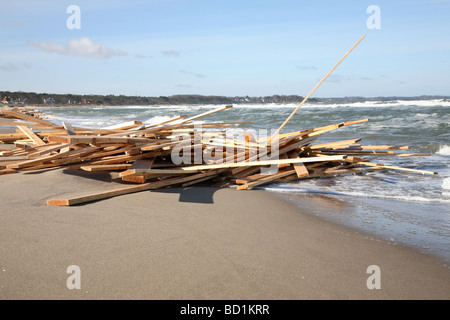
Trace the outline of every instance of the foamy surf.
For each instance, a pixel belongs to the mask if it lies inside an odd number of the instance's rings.
[[[261,187],[257,189],[273,192],[286,194],[287,193],[314,194],[332,195],[345,196],[357,198],[363,198],[382,199],[395,200],[409,202],[434,203],[439,204],[450,204],[450,199],[447,199],[439,197],[425,197],[410,195],[393,195],[377,193],[371,193],[351,191],[346,192],[329,190],[312,189],[292,187],[280,185],[268,185],[270,186]],[[446,182],[449,188],[450,191],[450,181]]]
[[[450,146],[448,145],[444,145],[439,148],[439,150],[435,153],[440,155],[449,156],[450,154]]]
[[[442,188],[448,190],[450,190],[450,177],[446,178],[445,178],[442,183]]]

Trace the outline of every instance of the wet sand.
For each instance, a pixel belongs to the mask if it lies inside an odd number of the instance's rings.
[[[114,175],[102,173],[88,173],[58,169],[31,173],[19,173],[0,176],[0,299],[278,299],[450,299],[450,270],[442,260],[325,220],[308,213],[311,204],[305,204],[304,209],[265,191],[241,191],[203,187],[177,188],[142,192],[72,207],[50,207],[45,204],[47,199],[62,198],[118,188]],[[67,268],[72,265],[80,266],[81,273],[81,289],[68,290],[66,283],[68,278]],[[367,289],[367,268],[372,265],[379,265],[381,289]],[[315,198],[313,206],[320,211],[321,202]]]

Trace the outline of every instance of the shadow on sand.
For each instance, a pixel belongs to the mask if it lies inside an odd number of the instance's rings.
[[[213,188],[206,185],[198,184],[198,186],[189,187],[183,188],[168,188],[164,189],[152,190],[152,192],[169,193],[179,193],[179,202],[199,203],[208,204],[214,204],[214,198],[213,200],[214,193],[220,188]]]
[[[209,187],[207,183],[200,183],[194,186],[183,188],[179,187],[156,189],[158,190],[149,190],[152,192],[175,194],[179,193],[179,202],[199,203],[208,204],[213,204],[214,202],[213,198],[214,194],[220,188],[215,188]],[[138,186],[138,184],[125,182],[120,179],[117,173],[105,172],[91,172],[80,170],[64,169],[62,173],[85,178],[105,182],[114,182],[119,185],[128,186],[134,185]]]

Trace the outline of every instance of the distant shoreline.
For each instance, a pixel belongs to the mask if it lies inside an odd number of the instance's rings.
[[[157,97],[126,96],[122,95],[117,96],[113,95],[85,95],[19,92],[0,91],[0,99],[8,98],[15,103],[4,103],[3,106],[8,106],[13,107],[19,105],[23,106],[44,107],[61,107],[80,106],[103,105],[113,106],[140,105],[202,105],[209,104],[213,105],[236,104],[276,104],[299,103],[305,98],[303,96],[295,95],[276,95],[260,97],[239,96],[231,97],[226,96],[184,95],[161,96]],[[314,103],[350,103],[370,101],[417,100],[432,100],[439,99],[449,100],[450,96],[438,95],[411,96],[413,97],[395,96],[363,97],[359,96],[347,97],[319,98],[310,98],[307,102]],[[46,103],[49,99],[52,103]]]

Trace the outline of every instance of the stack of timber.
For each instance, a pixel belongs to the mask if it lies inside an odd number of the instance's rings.
[[[177,186],[184,187],[207,181],[214,187],[235,187],[240,190],[252,189],[265,184],[334,176],[380,170],[397,170],[425,174],[437,174],[432,172],[370,162],[374,158],[380,156],[425,156],[429,154],[402,153],[408,146],[380,146],[362,145],[359,138],[349,140],[321,143],[316,141],[321,135],[345,126],[361,124],[369,120],[363,119],[286,133],[278,133],[274,136],[257,138],[247,131],[239,137],[228,138],[225,132],[226,127],[245,124],[250,122],[207,122],[198,127],[194,121],[212,114],[230,109],[231,105],[190,117],[180,116],[158,123],[144,124],[138,120],[103,128],[89,128],[73,127],[67,123],[59,125],[45,119],[42,114],[22,109],[0,109],[0,126],[15,128],[14,132],[0,134],[0,174],[10,174],[18,172],[56,168],[68,168],[76,170],[118,172],[120,187],[112,190],[64,199],[52,199],[47,201],[47,205],[74,205],[141,191]],[[173,156],[182,154],[186,162],[173,161]]]

